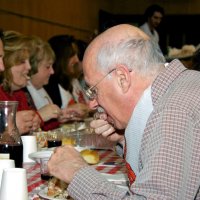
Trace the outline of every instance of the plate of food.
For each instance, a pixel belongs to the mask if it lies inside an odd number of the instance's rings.
[[[68,194],[66,190],[68,185],[62,181],[54,177],[52,178],[48,181],[48,186],[46,187],[38,193],[39,196],[46,199],[51,200],[64,200],[68,199],[72,200],[72,199]]]
[[[66,198],[52,197],[51,197],[47,195],[48,188],[47,187],[45,188],[38,193],[38,196],[45,199],[52,200],[66,200]]]

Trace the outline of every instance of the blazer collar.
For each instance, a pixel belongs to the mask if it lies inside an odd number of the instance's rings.
[[[171,61],[166,67],[164,71],[159,74],[154,81],[152,85],[152,95],[153,107],[157,102],[167,91],[173,82],[183,71],[187,70],[187,69],[179,60],[175,59],[176,60]]]

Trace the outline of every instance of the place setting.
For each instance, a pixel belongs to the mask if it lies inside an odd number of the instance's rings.
[[[123,170],[125,167],[121,157],[116,155],[114,148],[115,144],[108,141],[103,137],[93,133],[89,130],[82,123],[75,126],[71,125],[69,126],[61,127],[55,130],[45,132],[45,131],[34,133],[35,138],[36,136],[37,147],[37,151],[29,153],[28,158],[37,164],[38,166],[37,170],[44,185],[37,191],[37,195],[42,199],[53,200],[60,200],[71,199],[66,192],[67,185],[61,181],[50,175],[47,168],[47,163],[53,153],[55,148],[64,145],[70,145],[74,147],[82,155],[86,162],[98,170],[102,175],[106,179],[121,188],[128,189],[128,179],[126,175]]]
[[[86,149],[97,150],[103,150],[107,149],[108,150],[112,150],[114,145],[114,143],[107,141],[103,136],[95,134],[90,132],[85,124],[86,123],[78,123],[76,124],[71,124],[64,128],[63,127],[63,126],[55,130],[44,132],[46,131],[42,131],[36,132],[34,134],[36,138],[37,144],[37,151],[33,152],[28,155],[29,159],[31,159],[36,162],[39,163],[41,158],[46,157],[50,157],[55,147],[63,145],[70,145],[75,146],[76,150],[81,151]]]
[[[52,176],[48,173],[47,164],[49,157],[44,157],[39,159],[40,165],[40,171],[41,179],[46,182],[45,187],[44,187],[38,192],[38,196],[45,199],[52,200],[60,200],[71,199],[68,195],[66,191],[68,185],[63,182],[60,180]],[[100,153],[96,150],[85,149],[80,151],[80,153],[88,164],[96,168],[98,166],[104,165],[104,168],[109,168],[106,170],[110,171],[109,162],[102,162],[101,159],[102,158]],[[106,173],[105,171],[99,171],[104,178],[113,183],[119,188],[127,190],[129,182],[128,183],[128,178],[126,174],[122,172],[113,174]],[[123,163],[117,161],[116,159],[116,162],[110,162],[110,166],[114,168],[116,166],[114,165],[119,165]],[[112,158],[108,158],[109,161]]]
[[[98,152],[94,150],[90,150],[88,146],[84,146],[81,142],[84,137],[83,136],[84,132],[78,133],[74,131],[75,132],[67,131],[63,131],[63,129],[57,129],[57,130],[45,132],[41,132],[42,136],[41,135],[37,141],[38,151],[30,153],[28,157],[34,162],[38,163],[40,172],[41,180],[46,182],[44,187],[39,191],[38,190],[38,195],[42,198],[52,200],[56,199],[58,200],[71,199],[66,193],[66,184],[63,182],[53,177],[48,173],[47,164],[47,163],[53,152],[55,148],[64,145],[72,145],[78,151],[79,151],[89,164],[95,164],[99,162],[99,156]]]
[[[94,145],[93,144],[89,144],[88,139],[86,144],[85,135],[86,133],[82,131],[83,132],[65,132],[58,130],[55,131],[41,132],[42,136],[36,136],[40,139],[37,139],[37,141],[38,151],[33,152],[29,154],[29,158],[38,163],[40,163],[40,159],[45,157],[48,158],[50,157],[56,147],[64,145],[69,145],[74,146],[75,149],[80,152],[81,151],[86,149],[90,149],[94,147]]]

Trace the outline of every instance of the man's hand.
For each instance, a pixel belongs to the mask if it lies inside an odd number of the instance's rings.
[[[76,172],[80,170],[82,168],[88,165],[77,150],[72,146],[70,146],[64,145],[66,146],[59,147],[55,149],[48,163],[48,167],[50,174],[62,180],[67,183],[70,183],[72,180]]]
[[[116,130],[113,125],[108,122],[107,119],[107,115],[104,113],[98,113],[98,117],[96,114],[96,119],[92,121],[91,120],[90,127],[93,128],[95,133],[99,135],[101,135],[106,138],[110,141],[115,142],[122,142],[124,139],[124,134],[120,131],[116,132]]]

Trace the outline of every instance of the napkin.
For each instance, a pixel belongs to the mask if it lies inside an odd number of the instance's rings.
[[[101,173],[108,181],[112,182],[117,185],[127,186],[128,188],[129,182],[127,175],[122,173],[118,174],[111,174]]]

